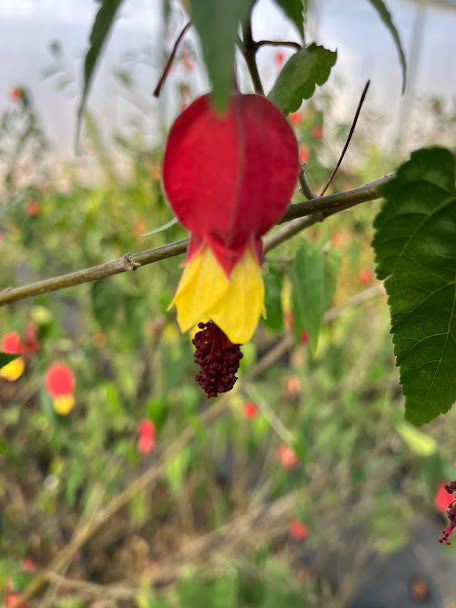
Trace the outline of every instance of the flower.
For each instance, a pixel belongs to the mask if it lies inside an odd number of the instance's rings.
[[[303,162],[308,162],[310,154],[309,151],[308,147],[303,144],[302,143],[300,150],[300,161]]]
[[[278,449],[278,457],[281,464],[284,470],[289,471],[294,470],[297,466],[299,462],[298,456],[292,448],[285,444],[281,444]]]
[[[53,400],[53,405],[56,412],[61,415],[67,415],[73,407],[75,402],[74,398],[75,380],[74,374],[68,366],[62,363],[54,363],[47,369],[45,381],[47,389]]]
[[[22,375],[25,365],[23,357],[19,356],[8,363],[0,368],[0,376],[9,381],[15,381]],[[23,346],[19,334],[16,332],[8,332],[3,338],[0,347],[0,351],[9,354],[21,354],[23,350]]]
[[[24,603],[19,604],[18,601],[19,597],[20,597],[18,593],[14,592],[12,592],[7,595],[5,602],[5,606],[8,608],[26,608],[26,604]]]
[[[370,284],[374,280],[374,276],[372,272],[367,268],[362,268],[360,271],[358,276],[360,283],[366,284]]]
[[[14,87],[14,88],[10,90],[8,95],[10,100],[14,102],[17,102],[22,100],[24,96],[23,89],[19,87]]]
[[[24,570],[28,572],[35,572],[37,568],[35,561],[29,556],[25,556],[21,561],[21,565]]]
[[[446,512],[449,519],[449,523],[446,529],[442,531],[442,535],[438,542],[442,544],[445,543],[448,545],[452,544],[448,540],[450,536],[456,529],[456,501],[455,497],[456,487],[456,481],[452,481],[444,486],[446,492],[451,495],[452,500]]]
[[[274,64],[277,70],[281,69],[285,61],[285,56],[283,52],[281,51],[276,51],[274,55]]]
[[[437,487],[434,499],[434,503],[437,510],[443,513],[447,511],[453,501],[453,498],[452,494],[448,493],[446,489],[447,482],[443,481],[440,481]]]
[[[321,140],[323,136],[323,128],[321,124],[317,124],[313,126],[312,130],[312,134],[315,140]]]
[[[181,279],[171,305],[177,307],[177,318],[181,331],[185,332],[201,323],[197,348],[198,362],[205,365],[198,377],[210,390],[211,397],[234,386],[234,362],[241,358],[238,349],[231,350],[230,344],[237,347],[251,339],[264,308],[264,288],[261,275],[262,249],[261,236],[274,226],[286,210],[297,180],[298,168],[298,146],[291,126],[279,110],[263,96],[234,94],[225,113],[219,116],[211,106],[208,95],[196,99],[175,121],[168,136],[163,163],[163,183],[170,205],[181,223],[190,231],[190,244]],[[228,367],[221,366],[217,348],[232,353]],[[230,368],[230,380],[217,381]],[[211,359],[203,359],[210,352]]]
[[[40,211],[40,204],[37,200],[33,199],[31,199],[26,203],[25,207],[25,211],[27,215],[32,216],[38,215]]]
[[[255,403],[251,401],[248,401],[243,404],[243,410],[244,414],[247,419],[251,419],[257,416],[258,412],[258,408]]]
[[[296,519],[292,519],[289,523],[288,529],[290,536],[296,540],[306,540],[310,533],[308,526]]]
[[[302,118],[302,116],[300,112],[299,111],[289,114],[289,118],[292,123],[292,124],[297,125],[301,122]]]
[[[151,452],[155,446],[155,427],[153,423],[150,419],[142,419],[138,425],[138,451],[144,454]]]

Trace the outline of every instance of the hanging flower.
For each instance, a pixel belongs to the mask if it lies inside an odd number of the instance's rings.
[[[23,357],[19,356],[8,363],[0,368],[0,377],[2,377],[9,381],[15,381],[22,375],[25,365]],[[3,338],[0,347],[0,351],[9,354],[21,354],[23,350],[23,346],[19,334],[16,332],[8,332]]]
[[[48,369],[46,373],[46,387],[53,400],[53,405],[56,412],[61,415],[67,415],[73,407],[75,402],[74,398],[75,380],[74,374],[68,366],[62,363],[53,363]]]
[[[219,115],[212,109],[208,96],[199,97],[177,118],[170,131],[163,161],[163,183],[169,202],[179,220],[190,232],[190,243],[183,274],[171,305],[176,305],[179,327],[185,332],[200,323],[194,342],[197,350],[196,356],[203,369],[197,379],[211,396],[231,389],[236,379],[235,374],[241,354],[238,346],[251,339],[264,308],[264,289],[261,275],[262,249],[261,236],[274,226],[286,210],[297,180],[298,166],[298,147],[294,133],[287,120],[275,106],[263,96],[233,94],[225,114]]]

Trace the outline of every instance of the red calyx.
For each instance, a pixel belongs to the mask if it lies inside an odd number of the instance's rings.
[[[254,245],[260,255],[259,238],[275,225],[285,211],[296,184],[298,169],[298,146],[293,130],[281,112],[263,96],[233,94],[226,114],[218,115],[214,110],[207,95],[196,99],[176,120],[169,133],[163,164],[163,183],[169,202],[179,220],[198,240],[201,246],[207,243],[228,275],[249,244]]]

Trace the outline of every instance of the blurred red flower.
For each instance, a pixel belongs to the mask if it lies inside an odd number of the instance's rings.
[[[309,158],[310,155],[308,147],[304,145],[301,145],[300,150],[300,160],[303,162],[307,162]]]
[[[278,449],[278,457],[281,464],[284,470],[290,471],[295,469],[299,463],[299,459],[297,454],[292,448],[285,444],[281,444]]]
[[[155,427],[153,422],[149,419],[142,419],[138,425],[138,452],[145,454],[149,453],[154,450],[155,444]]]
[[[317,124],[313,126],[312,130],[312,134],[314,138],[314,139],[318,140],[322,139],[323,135],[323,127],[321,124]]]
[[[19,334],[13,331],[8,333],[3,337],[0,350],[3,352],[10,354],[14,354],[21,353],[23,348],[20,338]]]
[[[308,526],[296,519],[292,519],[289,524],[288,529],[290,536],[296,540],[304,540],[308,538],[310,533]]]
[[[249,419],[254,418],[258,413],[258,409],[255,403],[251,401],[248,401],[243,404],[243,411],[246,418]]]
[[[46,373],[46,387],[52,398],[71,394],[74,392],[75,384],[75,378],[73,373],[69,367],[62,363],[53,363],[48,369]]]
[[[282,67],[285,61],[285,56],[283,52],[281,51],[277,51],[274,55],[274,64],[276,68],[276,69],[280,70]]]
[[[445,514],[454,499],[452,494],[448,493],[444,486],[449,483],[445,481],[440,481],[437,487],[434,499],[434,503],[437,510]]]
[[[10,90],[8,96],[10,100],[15,102],[20,101],[23,99],[23,92],[21,88],[19,87],[14,87],[14,88]]]
[[[31,216],[35,216],[39,214],[40,210],[40,206],[39,202],[33,199],[31,199],[26,203],[25,207],[25,211],[27,215]]]
[[[34,560],[30,557],[26,556],[22,559],[21,564],[23,569],[28,572],[32,572],[36,571],[36,564]]]
[[[47,389],[53,400],[53,405],[56,412],[60,415],[67,415],[72,409],[75,403],[74,397],[75,381],[74,374],[68,366],[62,363],[54,363],[47,369],[45,381]]]
[[[18,603],[19,594],[14,592],[8,594],[6,598],[5,605],[7,608],[26,608],[26,604],[24,603]]]
[[[302,117],[300,111],[289,114],[289,118],[292,123],[292,124],[297,125],[301,122]]]
[[[358,277],[360,282],[364,284],[368,284],[372,283],[374,279],[374,275],[373,274],[369,269],[365,268],[364,268],[360,270]]]

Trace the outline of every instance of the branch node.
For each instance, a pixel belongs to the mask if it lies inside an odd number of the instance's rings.
[[[123,259],[123,266],[126,271],[134,271],[142,265],[140,263],[135,261],[132,254],[130,253],[126,253]]]
[[[308,201],[317,197],[313,192],[307,179],[306,173],[307,169],[307,163],[302,160],[299,164],[299,174],[298,172],[299,189],[300,193],[304,195]]]

